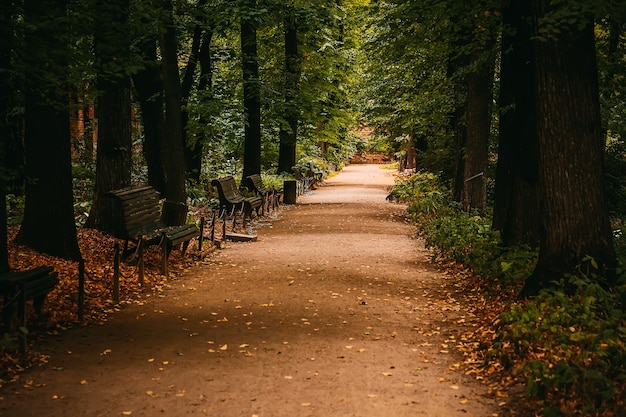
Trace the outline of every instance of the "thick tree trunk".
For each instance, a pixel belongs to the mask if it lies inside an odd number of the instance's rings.
[[[96,3],[96,22],[94,34],[94,45],[98,75],[97,84],[100,95],[97,100],[98,116],[98,138],[96,160],[96,177],[94,198],[90,214],[85,226],[118,236],[122,233],[124,226],[122,216],[116,209],[115,200],[106,194],[111,191],[129,186],[131,181],[132,153],[130,79],[121,68],[116,71],[110,69],[110,63],[116,61],[123,63],[129,58],[129,42],[127,23],[129,11],[129,0],[116,0]]]
[[[541,193],[544,203],[542,213],[543,226],[540,252],[537,266],[532,276],[528,278],[521,295],[528,295],[550,285],[554,278],[559,278],[565,273],[574,272],[587,256],[593,257],[599,266],[598,275],[612,278],[616,261],[607,206],[604,193],[603,156],[604,145],[602,137],[593,23],[590,18],[581,30],[578,22],[571,26],[562,25],[558,38],[535,41],[535,92],[537,96],[537,129],[539,136],[539,178]],[[532,0],[535,35],[540,35],[537,25],[551,8],[549,0]],[[587,16],[579,16],[581,23]]]
[[[24,217],[16,242],[51,255],[74,260],[81,260],[81,254],[78,246],[73,207],[70,129],[67,95],[67,59],[69,55],[67,37],[66,0],[28,0],[24,2],[25,18],[31,29],[26,35],[25,47],[28,52],[29,75],[25,88],[25,145],[27,184]]]
[[[148,183],[162,194],[165,189],[165,165],[164,161],[165,147],[165,128],[164,105],[161,63],[157,60],[156,45],[156,38],[144,43],[140,48],[142,52],[144,61],[144,68],[132,77],[141,111],[143,126],[143,152],[148,170]]]
[[[165,130],[166,136],[164,160],[166,184],[163,196],[170,201],[186,204],[186,171],[184,154],[185,136],[182,127],[182,113],[181,90],[178,66],[177,43],[173,15],[173,8],[171,0],[162,0],[162,7],[164,14],[164,30],[160,35],[160,42],[163,66],[163,75],[165,95]]]
[[[298,108],[296,98],[299,83],[300,73],[300,66],[298,52],[298,45],[297,26],[296,19],[293,13],[288,13],[284,21],[285,63],[284,98],[284,110],[285,120],[281,122],[279,137],[280,142],[279,147],[278,173],[284,172],[291,173],[291,167],[296,164],[297,129],[298,127]]]
[[[243,10],[240,32],[241,37],[243,84],[243,101],[245,117],[245,130],[242,184],[247,176],[260,173],[261,167],[261,130],[260,91],[258,61],[256,27],[256,23],[251,12],[256,9],[256,0],[242,0]]]
[[[514,0],[503,12],[503,20],[505,27],[502,43],[500,82],[500,113],[498,159],[496,172],[493,228],[500,231],[503,244],[509,246],[528,244],[532,247],[538,247],[541,221],[538,188],[538,152],[536,124],[533,73],[531,61],[531,30],[528,20],[531,11],[529,2],[525,0]]]

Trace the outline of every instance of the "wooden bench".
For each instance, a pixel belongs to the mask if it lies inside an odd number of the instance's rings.
[[[268,212],[273,209],[277,208],[280,202],[280,192],[274,189],[266,187],[263,182],[260,174],[252,174],[254,175],[247,176],[245,185],[247,189],[254,193],[258,196],[262,198],[262,203],[261,212],[264,216],[267,207]]]
[[[236,214],[240,212],[245,227],[246,220],[251,218],[254,211],[258,216],[264,200],[259,196],[249,197],[245,197],[241,194],[232,175],[220,178],[211,180],[211,185],[217,189],[220,203],[220,209],[224,215],[228,213],[233,217],[233,226],[235,223]]]
[[[0,274],[0,291],[3,297],[2,314],[2,321],[6,329],[11,330],[15,307],[17,307],[17,313],[18,325],[20,329],[20,352],[26,352],[27,344],[26,338],[27,334],[26,305],[29,300],[33,300],[33,307],[37,315],[41,316],[43,304],[48,293],[53,290],[59,281],[58,276],[58,272],[54,271],[52,267],[46,266],[41,266],[25,271],[5,271]]]
[[[291,168],[295,179],[297,183],[296,192],[298,196],[303,194],[309,190],[310,183],[307,177],[303,176],[298,166],[294,166]]]
[[[144,244],[159,244],[162,249],[162,273],[167,275],[168,271],[167,260],[172,249],[178,247],[182,244],[182,254],[184,255],[191,239],[202,237],[202,231],[194,224],[187,224],[180,226],[168,226],[167,220],[176,217],[186,216],[186,208],[184,204],[167,201],[163,202],[163,210],[161,210],[158,192],[152,186],[142,186],[140,187],[128,187],[108,193],[117,200],[124,219],[124,229],[116,236],[125,240],[124,249],[124,254],[128,254],[128,245],[129,241],[135,242],[141,259]]]
[[[308,164],[308,168],[305,175],[311,178],[314,185],[323,181],[324,173],[323,171],[317,169],[313,163],[314,162],[309,162]]]

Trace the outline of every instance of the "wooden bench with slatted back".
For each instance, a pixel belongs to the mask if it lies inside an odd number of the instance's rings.
[[[262,198],[258,196],[250,197],[244,197],[240,192],[237,186],[236,182],[232,176],[228,176],[216,179],[211,181],[211,185],[217,189],[220,203],[220,209],[228,213],[241,213],[244,221],[251,218],[254,210],[258,216],[263,202]]]
[[[20,336],[20,351],[25,353],[27,346],[26,339],[27,333],[25,330],[27,326],[27,319],[26,308],[28,300],[33,300],[33,307],[37,315],[41,317],[43,304],[49,292],[53,290],[59,282],[58,273],[51,266],[41,266],[25,271],[6,271],[0,272],[0,292],[3,298],[2,313],[2,319],[4,327],[8,330],[11,330],[13,317],[17,306],[17,315],[18,325],[22,330],[19,332]]]
[[[266,210],[275,209],[278,207],[279,202],[281,193],[279,191],[266,187],[263,182],[260,174],[254,174],[246,177],[246,186],[249,190],[253,192],[258,196],[262,198],[262,214],[264,215]]]
[[[119,203],[119,207],[123,214],[125,228],[121,236],[116,236],[125,240],[124,247],[124,255],[128,254],[128,242],[135,242],[139,248],[144,244],[158,244],[162,246],[162,272],[167,275],[167,261],[170,251],[182,244],[182,254],[184,255],[191,239],[201,238],[201,232],[195,224],[186,224],[179,226],[169,226],[165,219],[168,215],[167,207],[174,206],[179,212],[181,203],[165,201],[161,211],[159,194],[152,186],[141,186],[139,187],[129,187],[109,192]],[[184,209],[186,215],[186,207],[183,203]]]

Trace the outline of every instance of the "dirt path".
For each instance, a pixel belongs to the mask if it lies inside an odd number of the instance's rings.
[[[384,201],[394,174],[373,165],[351,165],[317,190],[299,199],[298,204],[282,211],[278,220],[258,228],[259,241],[250,243],[230,243],[203,266],[172,282],[163,293],[124,307],[103,325],[71,329],[47,340],[42,348],[50,351],[49,365],[26,372],[19,383],[7,385],[0,392],[0,416],[170,416],[205,415],[225,417],[334,416],[378,417],[427,416],[493,416],[499,411],[494,399],[486,395],[487,388],[457,369],[462,357],[454,348],[463,330],[459,325],[469,317],[451,294],[449,278],[429,264],[423,245],[410,237],[414,230],[403,219],[404,207]]]

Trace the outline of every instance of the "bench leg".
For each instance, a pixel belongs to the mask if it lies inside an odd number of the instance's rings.
[[[144,259],[143,255],[144,253],[143,248],[144,242],[143,244],[143,239],[144,238],[140,237],[137,245],[138,263],[139,283],[142,287],[144,284],[144,277],[145,273],[144,266]]]

